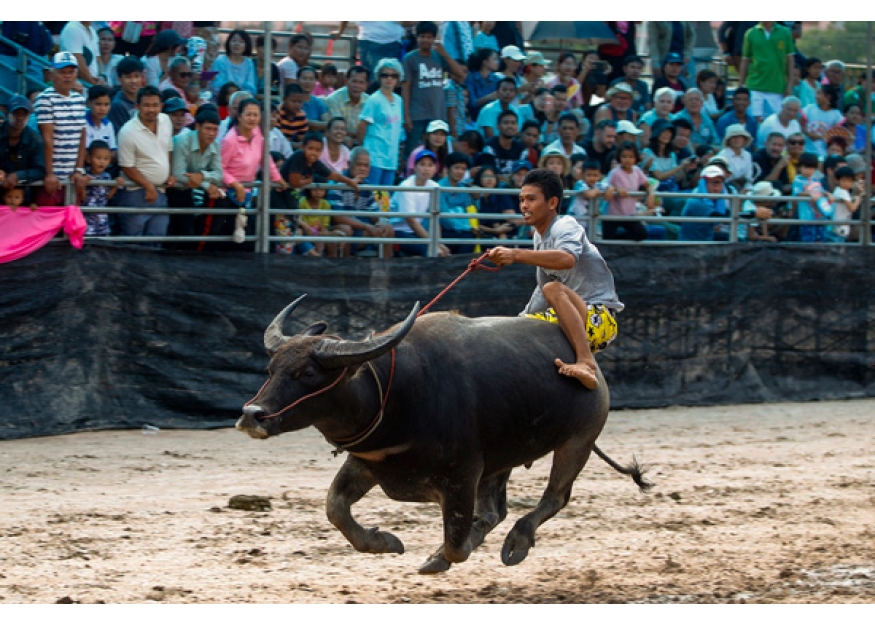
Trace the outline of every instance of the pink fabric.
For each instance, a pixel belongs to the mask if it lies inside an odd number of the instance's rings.
[[[35,211],[24,205],[13,211],[9,206],[0,206],[0,263],[11,262],[32,253],[46,244],[62,228],[69,238],[72,245],[79,250],[83,247],[86,222],[79,207],[71,205],[63,207],[39,207]]]
[[[224,183],[229,186],[236,182],[254,182],[263,158],[264,139],[260,129],[256,127],[253,131],[252,140],[247,140],[238,134],[236,126],[225,135],[221,145],[221,157]],[[272,159],[270,159],[271,180],[279,182],[282,178]]]

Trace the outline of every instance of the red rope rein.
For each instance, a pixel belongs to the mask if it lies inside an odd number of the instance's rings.
[[[483,264],[489,254],[485,251],[479,258],[472,260],[469,264],[467,269],[445,288],[429,303],[418,312],[417,317],[422,315],[445,294],[467,275],[471,272],[478,269],[492,272],[500,270],[499,266],[493,267],[487,266]]]

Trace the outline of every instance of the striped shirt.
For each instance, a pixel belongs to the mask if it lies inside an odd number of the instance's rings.
[[[35,110],[38,124],[53,124],[54,130],[52,171],[59,179],[67,179],[72,175],[77,164],[82,131],[85,126],[85,115],[86,109],[84,96],[72,90],[69,95],[65,96],[57,92],[53,87],[49,87],[38,96],[35,103]]]
[[[294,117],[289,116],[284,109],[280,108],[277,117],[277,127],[290,142],[298,142],[302,140],[304,134],[308,131],[309,125],[306,115],[301,111]]]

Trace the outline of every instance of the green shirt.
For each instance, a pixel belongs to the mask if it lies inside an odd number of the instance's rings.
[[[774,24],[768,37],[762,25],[758,24],[747,31],[744,37],[742,53],[743,58],[750,59],[750,63],[745,86],[749,89],[769,93],[776,93],[783,94],[787,86],[787,56],[795,53],[791,30],[777,23]]]

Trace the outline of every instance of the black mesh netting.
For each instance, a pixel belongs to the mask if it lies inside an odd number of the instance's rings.
[[[204,254],[147,250],[134,247],[91,245],[80,251],[59,245],[46,247],[28,257],[0,267],[0,440],[87,430],[138,428],[145,422],[167,428],[203,428],[232,426],[242,406],[264,382],[265,355],[262,340],[264,328],[283,306],[302,293],[310,294],[285,328],[290,334],[321,318],[329,323],[329,332],[360,339],[370,329],[381,330],[405,317],[417,299],[424,305],[464,271],[472,257],[443,259],[341,260],[249,254]],[[598,359],[611,388],[613,407],[622,408],[848,398],[875,395],[872,268],[875,264],[875,247],[687,246],[683,247],[602,246],[616,279],[618,293],[628,309],[619,315],[620,336]],[[526,302],[534,284],[534,268],[517,264],[495,273],[474,272],[449,291],[431,310],[455,309],[468,316],[515,315]]]

